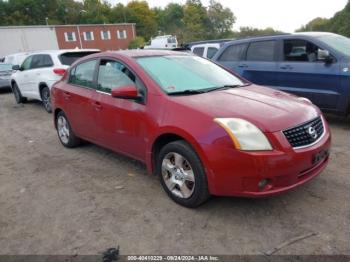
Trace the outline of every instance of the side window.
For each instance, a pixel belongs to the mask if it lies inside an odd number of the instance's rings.
[[[102,60],[99,66],[98,79],[98,90],[109,93],[111,93],[112,89],[128,85],[135,85],[136,81],[135,75],[126,67],[122,63],[112,60]]]
[[[74,68],[70,71],[70,75],[69,82],[72,84],[83,86],[91,88],[94,88],[93,81],[95,69],[97,61],[95,60],[90,60],[92,61],[84,62],[79,64]]]
[[[262,41],[258,42],[252,42],[249,46],[247,52],[247,61],[266,61],[264,62],[274,61],[275,53],[275,41]]]
[[[203,56],[204,52],[204,47],[197,47],[193,49],[193,53],[199,56]]]
[[[212,59],[210,58],[214,58],[212,57],[217,53],[218,49],[214,47],[208,47],[207,54],[207,58]]]
[[[31,69],[42,68],[49,67],[53,66],[53,62],[52,59],[50,55],[42,54],[44,55],[34,55],[32,58],[31,65]]]
[[[24,61],[21,66],[22,70],[27,70],[31,68],[31,64],[33,56],[28,56],[30,57],[27,57]]]
[[[323,50],[314,44],[305,40],[297,39],[292,39],[290,40],[284,40],[283,50],[284,54],[284,61],[288,61],[309,62],[317,62],[318,60],[318,54],[319,50]]]
[[[239,44],[237,45],[232,45],[228,47],[224,51],[221,55],[219,59],[219,61],[238,61],[243,60],[244,52],[246,48],[247,45],[245,44]]]

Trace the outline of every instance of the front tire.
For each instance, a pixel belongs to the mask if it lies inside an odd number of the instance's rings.
[[[196,153],[189,144],[181,140],[179,141],[171,142],[162,148],[157,159],[157,173],[160,178],[162,186],[171,199],[172,199],[177,203],[183,206],[192,208],[197,207],[207,201],[210,196],[208,189],[206,175],[202,164]]]
[[[41,97],[43,105],[45,109],[48,113],[52,113],[51,101],[50,94],[50,89],[46,86],[42,88],[40,94],[41,92]]]
[[[70,125],[68,120],[63,111],[61,111],[57,114],[56,121],[56,126],[59,139],[63,146],[67,147],[68,148],[72,148],[76,147],[81,144],[81,140],[75,135]]]
[[[15,83],[13,83],[12,88],[12,90],[14,94],[15,100],[17,104],[25,103],[27,100],[27,98],[23,97],[19,89],[17,84]]]

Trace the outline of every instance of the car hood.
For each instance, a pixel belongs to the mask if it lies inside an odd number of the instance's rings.
[[[206,114],[212,118],[241,118],[249,121],[265,132],[273,132],[287,129],[308,121],[317,117],[320,113],[317,107],[292,95],[272,89],[255,85],[251,85],[245,87],[235,88],[219,91],[214,91],[202,94],[174,97],[174,101],[182,105]]]

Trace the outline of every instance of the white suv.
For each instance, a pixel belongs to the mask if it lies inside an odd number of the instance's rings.
[[[22,103],[26,102],[27,98],[41,100],[47,112],[51,113],[51,109],[50,90],[52,85],[57,81],[61,79],[70,65],[78,59],[87,55],[99,52],[97,49],[73,49],[71,50],[55,50],[35,52],[30,53],[27,58],[23,61],[22,65],[14,65],[12,70],[16,70],[11,77],[11,86],[17,103]]]

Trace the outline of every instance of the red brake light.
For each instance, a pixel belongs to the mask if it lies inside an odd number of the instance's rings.
[[[63,76],[65,74],[66,70],[67,69],[60,69],[56,68],[52,70],[54,71],[53,72],[58,75]]]

